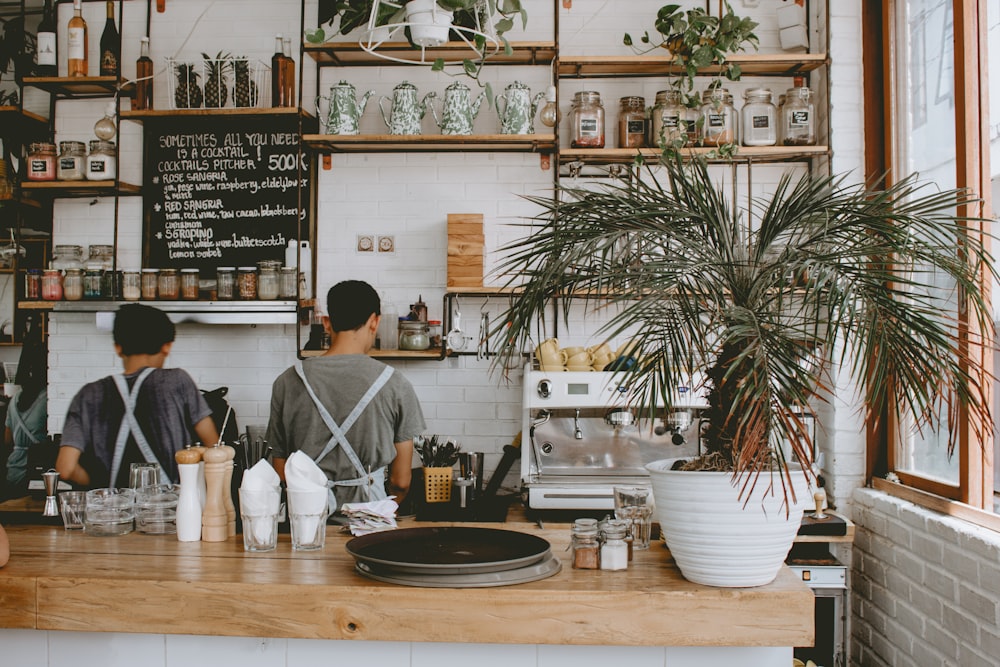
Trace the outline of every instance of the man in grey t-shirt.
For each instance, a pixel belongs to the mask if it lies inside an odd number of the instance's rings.
[[[412,385],[389,366],[366,356],[373,344],[380,317],[380,300],[375,290],[364,281],[344,281],[329,289],[327,300],[328,317],[323,319],[331,334],[331,347],[320,357],[308,360],[285,371],[273,383],[267,441],[274,449],[275,468],[283,480],[285,461],[292,452],[301,451],[310,456],[328,476],[335,504],[330,510],[338,509],[346,502],[362,502],[384,498],[388,492],[401,502],[410,488],[413,439],[426,428],[420,405]]]

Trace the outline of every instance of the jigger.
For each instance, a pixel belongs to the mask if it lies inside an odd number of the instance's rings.
[[[56,497],[59,480],[59,474],[55,469],[50,469],[42,474],[46,494],[46,498],[42,515],[45,516],[59,516],[58,507]]]

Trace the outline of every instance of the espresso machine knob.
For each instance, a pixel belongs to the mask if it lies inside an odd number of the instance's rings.
[[[540,398],[547,399],[552,397],[552,384],[551,380],[547,379],[543,379],[538,382],[537,389],[537,393]]]

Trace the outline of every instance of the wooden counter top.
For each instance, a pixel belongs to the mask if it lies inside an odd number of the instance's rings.
[[[11,560],[0,572],[0,627],[76,631],[409,641],[545,644],[728,646],[812,646],[814,594],[785,566],[769,586],[743,589],[710,588],[684,581],[662,543],[637,553],[627,572],[573,570],[566,555],[570,532],[566,526],[539,529],[534,523],[506,523],[502,528],[536,534],[548,540],[564,567],[558,574],[540,581],[503,587],[462,589],[420,588],[378,582],[358,575],[344,545],[350,537],[329,526],[325,549],[314,552],[292,552],[288,535],[280,535],[276,552],[244,553],[241,536],[221,543],[180,543],[172,536],[133,534],[115,538],[96,537],[47,526],[10,526]],[[440,525],[403,521],[400,526]]]

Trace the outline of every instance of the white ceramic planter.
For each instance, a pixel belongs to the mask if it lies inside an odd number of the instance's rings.
[[[406,20],[410,28],[410,35],[414,44],[425,48],[440,46],[448,41],[448,34],[452,23],[453,13],[440,7],[435,0],[411,0],[406,6]]]
[[[790,513],[786,516],[783,492],[779,478],[761,475],[749,499],[739,497],[740,488],[734,484],[730,473],[670,471],[675,458],[651,462],[646,467],[650,474],[657,516],[668,547],[683,576],[694,583],[723,587],[749,587],[765,585],[774,580],[796,536],[804,510],[810,506],[809,484],[797,465],[790,471],[795,497]]]

